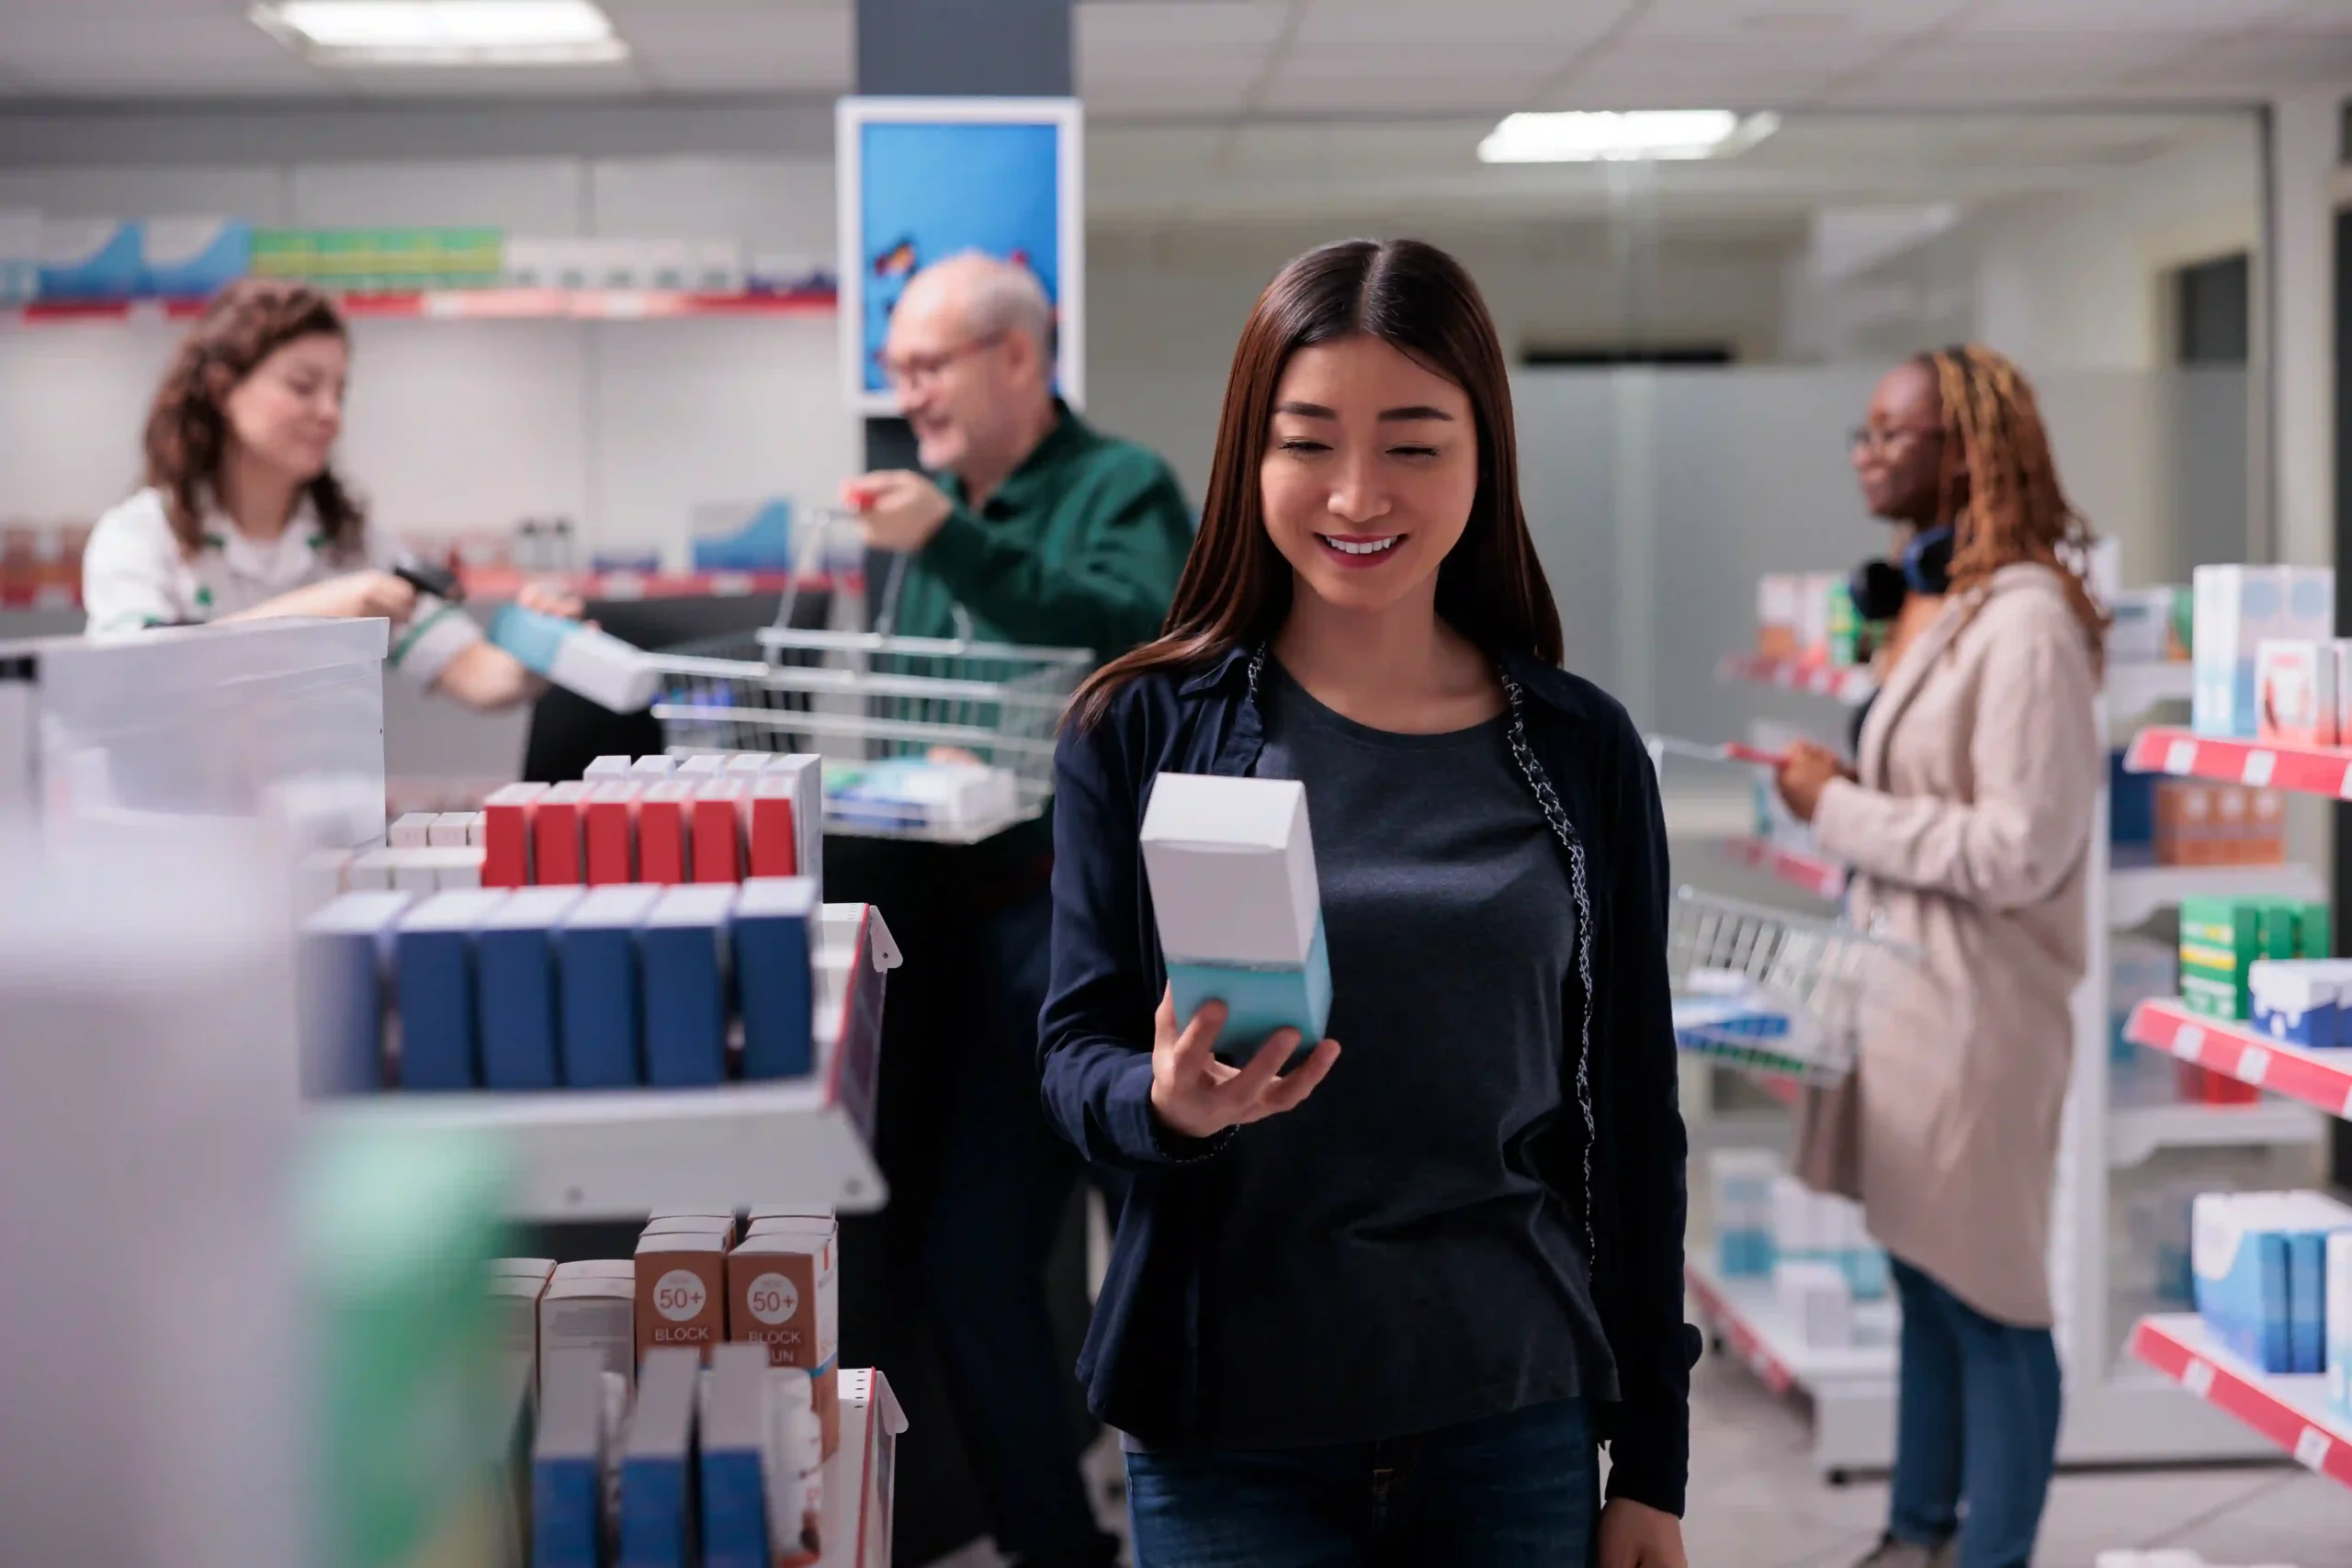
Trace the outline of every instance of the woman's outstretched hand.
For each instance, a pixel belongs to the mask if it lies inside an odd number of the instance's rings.
[[[1673,1516],[1623,1497],[1610,1500],[1601,1509],[1597,1541],[1597,1568],[1689,1568],[1681,1537],[1680,1521]]]
[[[1833,779],[1854,779],[1854,772],[1836,753],[1814,742],[1800,739],[1790,748],[1776,772],[1776,784],[1785,806],[1799,821],[1810,822],[1817,810],[1822,795]]]
[[[1245,1067],[1234,1068],[1216,1059],[1212,1049],[1228,1013],[1222,1002],[1205,1003],[1180,1032],[1170,987],[1157,1011],[1150,1104],[1161,1123],[1176,1134],[1198,1140],[1296,1108],[1314,1091],[1337,1060],[1340,1048],[1337,1041],[1324,1039],[1296,1069],[1283,1076],[1280,1071],[1302,1041],[1298,1030],[1282,1029],[1270,1036]]]

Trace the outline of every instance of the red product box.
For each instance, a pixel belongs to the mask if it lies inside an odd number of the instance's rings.
[[[533,819],[548,786],[538,784],[514,784],[494,790],[484,801],[482,885],[486,887],[521,887],[531,884]]]
[[[643,786],[628,783],[605,783],[594,786],[585,805],[585,880],[590,886],[629,883],[637,880],[637,815]]]
[[[800,874],[797,863],[797,832],[793,801],[787,793],[755,793],[750,803],[750,874],[755,878],[791,877]]]
[[[551,785],[541,798],[533,821],[533,838],[536,856],[534,882],[538,885],[580,885],[584,879],[584,807],[594,786],[576,781]]]
[[[638,811],[638,875],[641,883],[673,885],[689,882],[692,863],[689,852],[695,787],[691,783],[669,781],[648,786],[640,795]]]
[[[748,784],[739,780],[722,780],[700,783],[695,788],[693,822],[693,879],[697,883],[736,883],[742,880],[744,870],[743,840],[748,824],[750,793]]]

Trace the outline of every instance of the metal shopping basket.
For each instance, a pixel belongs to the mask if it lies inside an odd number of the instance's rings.
[[[846,513],[813,513],[775,623],[752,634],[651,655],[665,682],[653,708],[673,754],[715,751],[811,751],[825,758],[828,832],[972,843],[1040,815],[1052,793],[1052,757],[1058,723],[1078,683],[1096,662],[1091,650],[1023,647],[974,639],[903,637],[893,630],[906,558],[893,558],[870,630],[863,629],[864,584],[848,570],[835,570],[826,627],[797,626],[803,582],[814,582],[827,562],[844,569],[860,559],[863,539]],[[899,798],[878,783],[888,774],[907,781],[906,761],[929,759],[968,765],[924,777],[924,798]]]
[[[1684,888],[1678,889],[1670,913],[1668,962],[1678,1045],[1755,1073],[1821,1086],[1835,1085],[1853,1070],[1862,992],[1881,965],[1908,962],[1907,950],[1840,921],[1808,919]]]

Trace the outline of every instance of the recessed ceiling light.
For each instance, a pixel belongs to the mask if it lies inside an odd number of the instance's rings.
[[[1688,160],[1731,156],[1758,142],[1777,129],[1778,117],[1766,113],[1744,115],[1723,109],[1615,112],[1521,112],[1508,116],[1477,146],[1479,160],[1491,164],[1643,160]]]
[[[251,19],[319,64],[333,66],[514,66],[587,64],[625,60],[628,51],[604,12],[591,0],[279,0],[252,6]]]

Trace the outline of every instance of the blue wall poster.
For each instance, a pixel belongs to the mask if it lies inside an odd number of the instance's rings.
[[[867,413],[895,413],[897,403],[882,375],[881,356],[891,312],[909,280],[926,265],[976,249],[1025,265],[1037,276],[1057,310],[1058,388],[1072,405],[1082,405],[1082,221],[1079,105],[1076,99],[844,98],[840,101],[837,124],[837,178],[840,204],[840,299],[845,386],[854,407]]]

